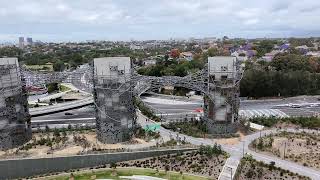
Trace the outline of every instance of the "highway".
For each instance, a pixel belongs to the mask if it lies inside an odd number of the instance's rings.
[[[283,99],[254,100],[248,100],[240,101],[240,106],[239,115],[243,117],[248,118],[256,116],[269,116],[286,117],[309,116],[314,116],[320,114],[320,101],[318,100],[319,96],[301,96],[299,97],[295,97]],[[203,100],[200,98],[188,98],[169,96],[158,96],[153,96],[141,97],[143,101],[160,112],[171,114],[173,117],[175,112],[177,114],[194,112],[198,109],[203,107]],[[290,107],[290,105],[299,105],[295,107]]]
[[[53,105],[41,107],[34,108],[30,108],[29,110],[30,114],[32,117],[41,116],[48,114],[52,114],[58,112],[66,111],[67,110],[80,108],[86,106],[93,104],[93,99],[94,98],[91,97],[87,98],[80,100],[73,101],[65,103],[61,103]]]
[[[297,97],[289,98],[284,100],[280,99],[274,100],[251,100],[241,101],[239,114],[246,117],[261,116],[268,116],[272,115],[281,117],[300,116],[310,116],[320,112],[320,107],[305,107],[295,108],[278,106],[280,105],[289,104],[318,103],[317,97],[309,96],[307,97]],[[179,119],[183,119],[186,117],[193,117],[193,118],[201,116],[202,112],[197,111],[202,109],[203,103],[201,97],[190,98],[158,95],[147,96],[142,96],[141,99],[147,104],[157,111],[155,113],[169,120]],[[64,103],[46,107],[30,109],[30,112],[32,116],[32,121],[39,119],[45,120],[56,119],[64,119],[87,118],[94,117],[94,109],[92,105],[91,108],[82,108],[78,109],[76,108],[92,104],[93,99],[87,98],[89,99],[64,104]],[[43,114],[49,114],[53,112],[53,114],[49,115],[40,115]],[[64,111],[64,109],[68,109],[70,111]],[[64,114],[69,112],[69,116]],[[76,109],[71,111],[70,109]],[[41,117],[34,117],[39,116]]]

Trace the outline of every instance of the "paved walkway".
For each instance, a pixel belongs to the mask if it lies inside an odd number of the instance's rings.
[[[251,154],[254,159],[261,161],[265,163],[270,164],[271,161],[275,162],[275,166],[297,173],[301,175],[307,176],[315,180],[320,180],[320,171],[307,167],[305,167],[295,163],[280,159],[276,157],[260,154],[249,150],[248,145],[255,139],[259,138],[261,133],[261,137],[262,136],[272,133],[276,133],[280,131],[275,129],[273,130],[267,130],[255,133],[247,136],[243,139],[243,143],[240,143],[236,145],[221,145],[222,149],[230,154],[232,159],[241,159],[243,155],[243,151],[248,154]],[[169,138],[170,137],[174,137],[178,136],[182,139],[184,139],[188,142],[195,145],[212,145],[217,142],[211,139],[196,138],[175,132],[166,129],[161,126],[159,130],[161,135],[161,136]],[[285,131],[292,132],[303,132],[303,130],[290,129],[286,129]],[[138,120],[143,120],[144,122],[146,118],[140,113],[138,113]],[[153,124],[156,122],[150,121],[146,122],[143,124]],[[316,132],[318,131],[306,130],[304,132]],[[237,169],[233,165],[233,170]],[[231,162],[227,164],[232,164],[233,161],[229,161]],[[244,151],[242,150],[244,145]],[[227,175],[227,170],[226,173]]]
[[[233,179],[236,173],[238,166],[240,162],[240,159],[237,157],[231,157],[227,159],[219,176],[218,180],[228,180]]]

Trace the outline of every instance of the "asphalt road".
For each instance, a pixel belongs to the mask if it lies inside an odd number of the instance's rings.
[[[239,114],[245,117],[262,116],[273,116],[284,117],[307,116],[314,116],[318,114],[320,115],[320,104],[316,107],[305,106],[297,107],[290,107],[287,105],[292,104],[301,105],[313,103],[320,103],[318,99],[320,96],[298,96],[300,97],[295,97],[283,99],[254,100],[245,100],[240,102],[240,110]],[[200,99],[184,98],[179,98],[167,96],[157,96],[156,98],[142,97],[142,101],[143,100],[158,111],[162,113],[167,113],[171,114],[178,113],[176,114],[195,112],[196,109],[202,108],[204,102]],[[187,102],[184,104],[181,102]]]
[[[301,97],[296,97],[284,99],[268,100],[251,100],[241,101],[240,110],[240,115],[244,114],[247,116],[260,115],[278,115],[283,117],[296,116],[311,116],[316,113],[320,113],[320,107],[303,107],[299,108],[281,107],[276,107],[279,105],[289,104],[318,103],[320,102],[316,99],[319,97],[309,96],[303,96]],[[166,119],[182,119],[186,117],[198,117],[201,113],[196,110],[202,109],[203,103],[202,98],[186,98],[167,96],[141,96],[142,100],[153,108],[156,109],[156,113],[161,116],[161,115]],[[95,116],[94,110],[93,106],[89,106],[78,109],[37,117],[32,118],[32,122],[41,120],[64,119],[91,118]]]
[[[42,116],[34,117],[32,117],[32,122],[43,120],[63,119],[69,119],[84,118],[88,118],[93,117],[95,116],[94,111],[94,107],[92,106],[86,106],[88,107],[83,107],[79,109],[75,109],[63,112],[56,113]]]

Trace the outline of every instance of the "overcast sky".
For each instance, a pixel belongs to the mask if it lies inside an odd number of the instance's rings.
[[[218,37],[225,35],[232,37],[242,37],[246,38],[263,37],[320,36],[320,0],[0,0],[0,41],[11,41],[16,42],[19,36],[29,36],[36,40],[49,41],[72,41],[95,40],[128,40],[159,39],[201,37],[211,36]]]

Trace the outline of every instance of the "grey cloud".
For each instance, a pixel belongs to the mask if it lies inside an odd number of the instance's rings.
[[[46,33],[50,40],[56,38],[60,40],[66,39],[66,37],[74,37],[76,41],[80,39],[97,38],[124,38],[128,39],[133,38],[140,38],[145,39],[157,37],[158,38],[167,38],[173,35],[192,36],[196,34],[201,34],[213,36],[229,33],[235,36],[243,36],[246,32],[250,32],[247,36],[261,36],[264,32],[269,35],[290,34],[294,31],[299,31],[299,34],[313,32],[320,27],[319,19],[320,15],[320,1],[312,0],[258,0],[181,0],[160,0],[156,1],[140,0],[43,0],[30,0],[26,1],[22,0],[0,0],[0,41],[7,39],[12,39],[13,34],[29,34],[33,36],[46,39]]]

